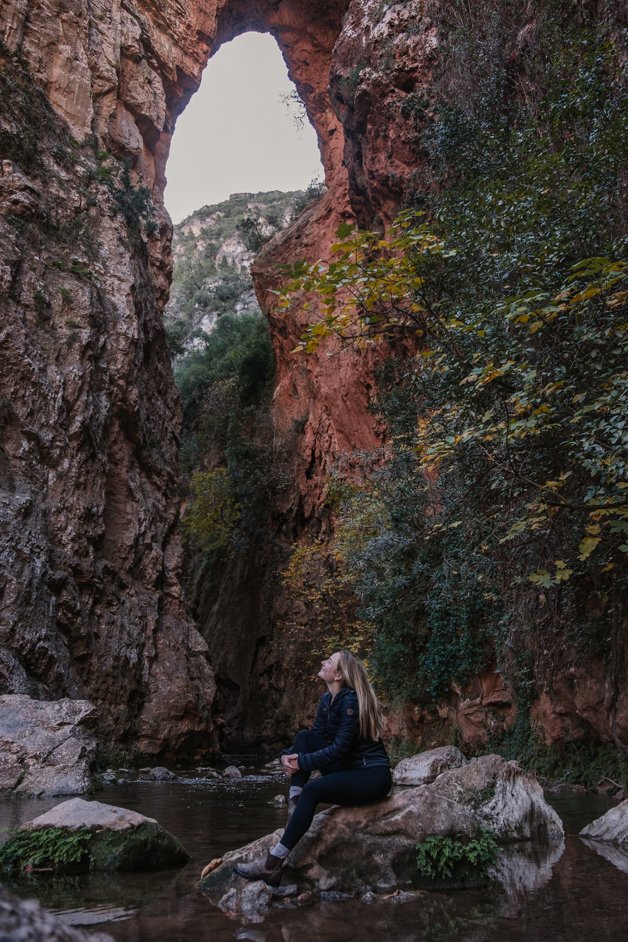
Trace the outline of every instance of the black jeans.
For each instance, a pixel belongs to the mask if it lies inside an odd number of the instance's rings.
[[[310,772],[300,771],[291,776],[291,785],[303,788],[293,814],[281,840],[283,846],[291,850],[310,827],[318,802],[351,806],[363,805],[380,800],[388,794],[392,784],[390,769],[385,766],[347,768],[338,763],[321,770],[321,777],[310,781]],[[317,734],[310,731],[299,731],[290,752],[313,752],[329,744]]]

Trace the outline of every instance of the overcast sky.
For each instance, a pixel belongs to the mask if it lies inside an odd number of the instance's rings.
[[[315,178],[322,179],[322,170],[314,131],[308,123],[300,130],[295,127],[293,115],[280,97],[294,88],[287,75],[287,70],[275,41],[270,35],[248,33],[224,45],[208,63],[201,86],[176,124],[167,169],[166,206],[174,222],[178,222],[200,207],[227,199],[231,193],[303,189]]]

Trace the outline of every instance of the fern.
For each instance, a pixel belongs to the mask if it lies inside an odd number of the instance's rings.
[[[0,850],[0,869],[9,872],[37,867],[49,867],[56,869],[78,862],[88,853],[93,836],[92,832],[85,826],[74,830],[61,830],[54,828],[47,828],[17,831]]]

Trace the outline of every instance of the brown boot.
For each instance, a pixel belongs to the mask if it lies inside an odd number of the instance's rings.
[[[283,859],[276,857],[269,853],[264,862],[260,860],[247,863],[240,863],[235,865],[234,872],[248,880],[262,880],[271,886],[279,886],[281,878],[281,871],[284,861]]]

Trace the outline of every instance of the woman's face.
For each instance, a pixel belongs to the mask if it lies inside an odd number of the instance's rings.
[[[338,661],[340,656],[340,652],[335,652],[329,657],[321,662],[321,668],[318,674],[318,676],[328,684],[332,683],[340,679],[340,676],[338,668]]]

